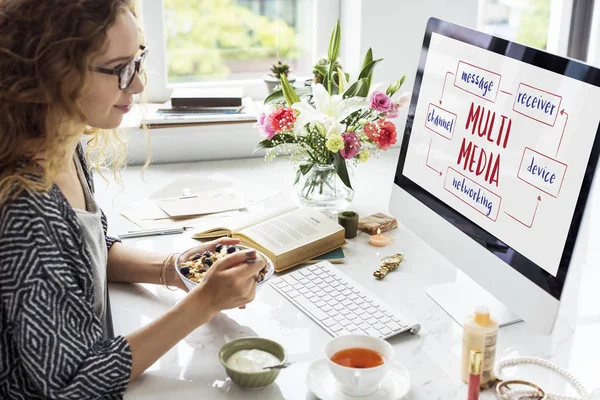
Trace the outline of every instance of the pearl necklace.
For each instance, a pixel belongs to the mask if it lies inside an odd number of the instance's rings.
[[[583,400],[588,397],[587,391],[580,381],[575,378],[570,372],[546,360],[535,357],[519,357],[501,360],[495,364],[494,373],[498,379],[502,380],[500,373],[503,368],[520,364],[533,364],[542,366],[556,372],[566,378],[569,382],[578,392],[578,397],[573,397],[560,394],[547,393],[543,399],[554,400]],[[511,390],[504,393],[500,398],[509,399],[513,396],[525,396],[540,393],[533,390]]]

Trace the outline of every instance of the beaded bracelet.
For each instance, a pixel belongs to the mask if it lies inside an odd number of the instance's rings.
[[[172,288],[168,286],[166,280],[165,271],[167,267],[170,263],[174,256],[179,255],[179,253],[170,253],[163,261],[159,276],[159,281],[161,285],[162,286],[172,291],[175,291],[179,288]]]

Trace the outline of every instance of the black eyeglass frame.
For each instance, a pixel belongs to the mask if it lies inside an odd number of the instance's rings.
[[[105,74],[114,75],[118,76],[119,80],[119,88],[122,90],[126,90],[130,86],[134,79],[135,75],[141,73],[140,69],[145,58],[148,52],[148,48],[146,46],[140,45],[139,48],[142,52],[140,56],[121,66],[117,68],[109,69],[110,68],[96,67],[92,68],[92,72],[93,71]],[[134,62],[134,72],[131,77],[127,83],[123,88],[122,83],[122,71],[132,62]]]

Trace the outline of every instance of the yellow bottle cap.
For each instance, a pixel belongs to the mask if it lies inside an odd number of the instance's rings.
[[[473,375],[480,375],[481,373],[482,362],[483,356],[482,352],[476,349],[472,349],[470,353],[470,360],[469,373]]]
[[[482,325],[486,325],[490,324],[490,316],[489,309],[486,307],[482,306],[478,306],[475,311],[474,316],[474,320],[477,324]]]

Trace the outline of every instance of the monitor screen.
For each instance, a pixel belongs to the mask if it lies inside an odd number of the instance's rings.
[[[600,69],[433,18],[428,22],[394,183],[400,187],[555,298],[560,298],[599,154],[600,110]]]

